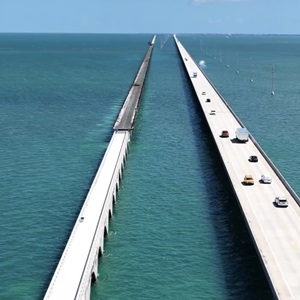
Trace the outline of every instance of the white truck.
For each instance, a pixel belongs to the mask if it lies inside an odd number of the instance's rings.
[[[236,135],[236,139],[240,142],[247,142],[249,138],[250,133],[249,132],[246,128],[237,128],[236,133],[235,131]]]

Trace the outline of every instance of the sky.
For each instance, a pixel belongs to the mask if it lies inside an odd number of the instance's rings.
[[[166,33],[226,33],[231,34],[235,33],[256,34],[300,34],[300,0],[0,0],[0,32],[27,32],[50,33],[149,33],[153,34]]]

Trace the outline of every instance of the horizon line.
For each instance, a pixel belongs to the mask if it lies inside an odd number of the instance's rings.
[[[228,35],[226,36],[235,35],[300,35],[300,33],[221,33],[205,32],[207,33],[201,32],[196,33],[194,32],[182,32],[178,33],[164,32],[157,33],[149,32],[134,32],[136,33],[130,32],[78,32],[46,32],[24,31],[26,32],[18,31],[0,31],[0,34],[96,34],[123,34],[130,35],[141,34],[139,35],[146,34],[151,34],[151,35],[155,34],[159,35],[162,34],[166,35],[167,34],[175,34],[202,35]]]

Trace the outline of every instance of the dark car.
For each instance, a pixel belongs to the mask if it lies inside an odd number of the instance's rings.
[[[207,97],[206,102],[211,102],[210,98],[208,98]]]
[[[227,130],[223,130],[220,136],[221,137],[229,137],[229,132]]]
[[[249,159],[250,162],[258,162],[258,157],[254,155],[252,156],[250,156]]]

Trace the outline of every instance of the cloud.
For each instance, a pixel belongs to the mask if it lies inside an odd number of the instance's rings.
[[[192,0],[192,5],[200,5],[210,3],[216,3],[233,2],[245,2],[248,0]]]

